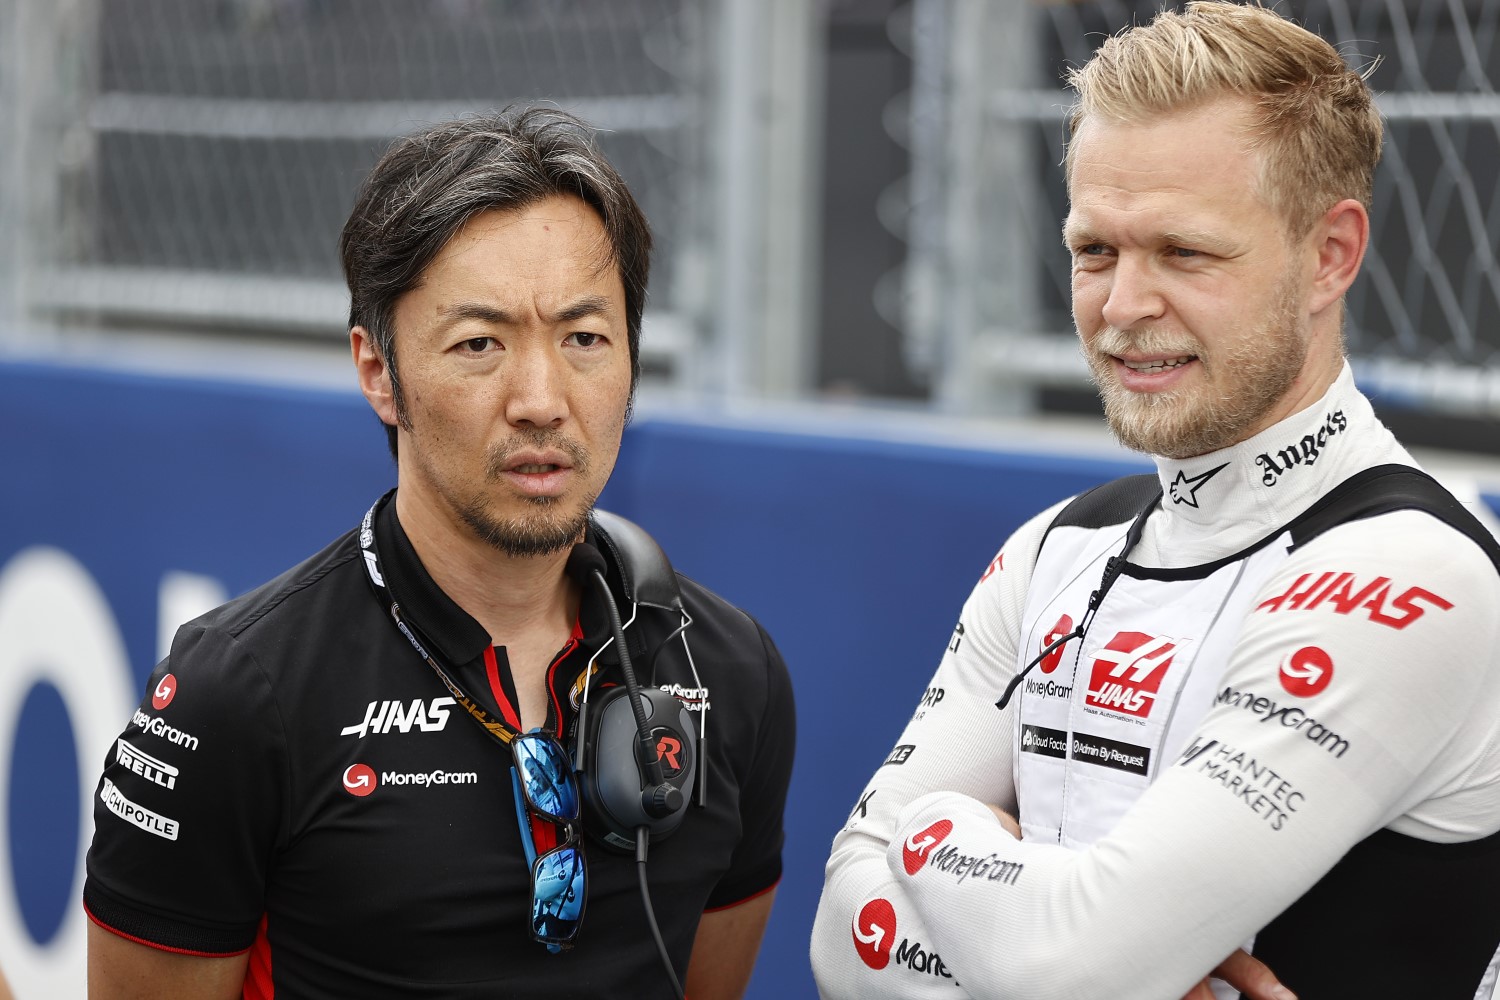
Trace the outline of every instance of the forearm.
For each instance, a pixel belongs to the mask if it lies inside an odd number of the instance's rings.
[[[1016,668],[1015,640],[1029,570],[1044,521],[1038,519],[1014,536],[972,593],[941,662],[890,756],[869,781],[846,825],[834,841],[813,936],[813,968],[825,997],[962,996],[942,955],[937,953],[920,917],[886,867],[885,851],[897,834],[898,815],[908,802],[936,789],[951,790],[1014,809],[1014,707],[1003,712],[994,705]]]
[[[883,852],[865,850],[832,859],[812,934],[812,964],[820,995],[825,1000],[866,1000],[870,998],[959,999],[968,997],[935,947],[919,912],[909,901],[886,867]]]
[[[775,896],[774,888],[740,904],[704,914],[699,925],[684,986],[686,993],[693,1000],[738,1000],[748,986]]]
[[[88,929],[88,1000],[232,1000],[241,996],[244,985],[248,954],[217,958],[208,958],[178,954],[153,948],[128,940],[90,922]]]

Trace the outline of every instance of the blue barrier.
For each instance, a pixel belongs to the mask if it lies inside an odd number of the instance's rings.
[[[36,364],[0,363],[0,804],[6,811],[0,867],[0,955],[21,996],[82,996],[81,862],[91,816],[89,797],[109,742],[122,726],[158,656],[159,632],[192,601],[239,593],[278,573],[350,526],[394,477],[382,431],[358,395],[160,378]],[[776,640],[792,671],[799,711],[797,763],[788,808],[785,873],[750,996],[783,1000],[815,996],[806,949],[829,842],[915,707],[972,585],[1011,530],[1052,501],[1144,465],[1098,458],[928,445],[835,434],[702,425],[678,417],[640,421],[628,430],[617,471],[600,504],[639,522],[657,537],[678,568],[758,616]]]

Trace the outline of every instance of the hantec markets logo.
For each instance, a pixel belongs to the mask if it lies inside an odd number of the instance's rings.
[[[378,778],[375,771],[366,764],[354,764],[347,768],[343,774],[342,780],[345,790],[356,797],[366,797],[374,791],[378,783]]]
[[[875,898],[865,903],[856,916],[851,928],[854,945],[862,961],[869,967],[876,970],[883,970],[888,965],[896,934],[896,919],[893,906],[887,899]]]
[[[1334,670],[1333,662],[1328,653],[1319,647],[1311,646],[1301,648],[1287,656],[1281,664],[1279,676],[1282,687],[1290,694],[1297,697],[1312,697],[1326,689],[1331,682]]]
[[[177,680],[173,674],[166,673],[153,691],[152,705],[155,710],[160,711],[166,708],[173,700],[177,691]]]
[[[1119,632],[1095,656],[1090,686],[1086,701],[1088,705],[1145,719],[1150,713],[1163,680],[1171,665],[1180,640],[1169,637],[1158,637],[1139,632]]]
[[[1044,650],[1049,646],[1057,642],[1074,631],[1074,622],[1070,615],[1063,614],[1043,639],[1039,651]],[[1054,650],[1043,657],[1040,663],[1040,669],[1045,675],[1054,672],[1062,660],[1067,644],[1063,643]]]
[[[920,832],[908,837],[903,846],[903,864],[908,875],[915,875],[926,862],[931,851],[943,842],[952,831],[953,825],[949,820],[944,819],[936,822]]]

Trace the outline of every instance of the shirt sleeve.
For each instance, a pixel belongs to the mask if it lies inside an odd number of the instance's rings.
[[[754,757],[740,790],[740,817],[742,833],[729,868],[710,895],[706,908],[710,910],[731,907],[775,886],[782,873],[783,819],[795,748],[796,723],[794,699],[787,666],[772,640],[757,622],[756,626],[764,652],[766,695],[755,742]]]
[[[1500,682],[1495,667],[1500,578],[1478,548],[1421,512],[1402,512],[1340,526],[1294,553],[1253,602],[1223,677],[1223,691],[1175,765],[1165,769],[1110,834],[1082,852],[1014,840],[1000,827],[979,796],[962,790],[935,791],[904,806],[886,850],[887,869],[921,918],[944,960],[974,998],[1158,998],[1182,994],[1319,880],[1352,846],[1386,825],[1450,843],[1485,836],[1500,820],[1493,806],[1500,779],[1494,757]],[[1348,584],[1315,608],[1285,598],[1325,573]],[[1491,803],[1467,812],[1476,822],[1457,822],[1463,801]]]
[[[902,843],[898,819],[908,804],[937,789],[964,800],[996,803],[1014,813],[1013,735],[1016,703],[998,711],[996,704],[1017,668],[1017,643],[1027,588],[1043,535],[1063,502],[1023,524],[992,560],[971,593],[937,669],[893,750],[866,786],[850,818],[834,839],[812,937],[810,959],[823,998],[950,997],[965,995],[946,952],[886,861],[887,850]]]
[[[247,651],[221,629],[194,624],[180,629],[170,654],[152,673],[144,699],[109,752],[94,800],[95,835],[88,855],[84,903],[93,920],[115,933],[164,950],[203,955],[234,954],[252,946],[263,911],[267,871],[283,824],[287,763],[280,722],[265,675]]]

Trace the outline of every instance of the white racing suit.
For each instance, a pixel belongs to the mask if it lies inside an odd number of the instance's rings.
[[[1490,1000],[1500,939],[1500,547],[1433,483],[1417,500],[1366,501],[1405,490],[1414,462],[1375,417],[1347,367],[1322,400],[1235,447],[1185,461],[1160,460],[1149,509],[1137,484],[1113,484],[1071,506],[1048,509],[1012,535],[980,580],[915,715],[835,839],[812,941],[813,968],[824,998],[964,996],[1018,1000],[1177,1000],[1237,947],[1249,947],[1303,1000],[1422,996],[1426,1000]],[[1149,510],[1116,578],[1090,618],[1089,601],[1142,509]],[[995,702],[1042,649],[1087,621],[1087,632],[1056,649],[1022,677],[1003,711]],[[1019,816],[1023,840],[1007,835],[985,802]]]

